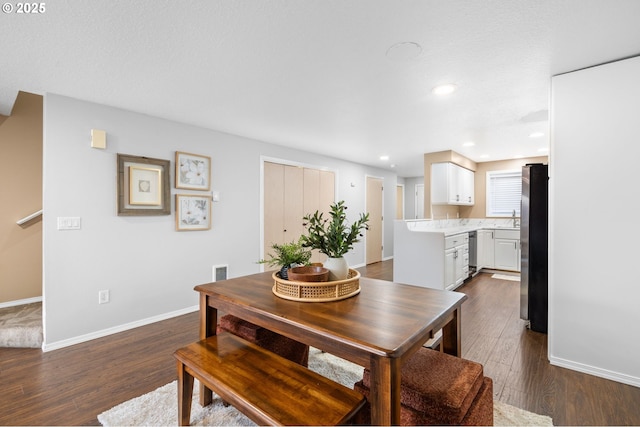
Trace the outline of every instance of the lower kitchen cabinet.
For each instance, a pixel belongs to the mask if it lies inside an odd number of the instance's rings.
[[[445,239],[445,289],[450,290],[454,289],[461,285],[465,279],[469,276],[469,233],[465,233],[457,235],[451,236]]]
[[[520,271],[520,247],[519,232],[512,230],[495,230],[494,255],[494,268],[502,270]]]
[[[476,270],[478,271],[484,268],[494,268],[495,261],[494,258],[495,249],[494,244],[494,230],[477,230],[477,265]]]

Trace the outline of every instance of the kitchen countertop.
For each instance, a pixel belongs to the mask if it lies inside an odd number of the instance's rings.
[[[408,229],[418,232],[441,233],[446,237],[462,233],[481,230],[494,230],[498,229],[507,230],[520,230],[520,226],[513,227],[513,218],[506,218],[504,219],[466,219],[444,220],[411,220],[405,221]],[[521,219],[517,218],[518,224]]]

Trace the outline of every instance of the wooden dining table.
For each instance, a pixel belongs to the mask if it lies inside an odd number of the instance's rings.
[[[217,333],[218,313],[230,314],[367,368],[371,371],[370,399],[372,425],[400,425],[401,365],[438,331],[442,328],[442,347],[445,353],[461,356],[461,307],[467,296],[462,293],[432,289],[361,277],[359,294],[343,300],[328,302],[299,302],[280,298],[271,291],[274,283],[271,271],[195,286],[200,295],[200,338],[204,339]],[[212,398],[210,389],[202,388],[200,399],[203,406],[209,404]]]

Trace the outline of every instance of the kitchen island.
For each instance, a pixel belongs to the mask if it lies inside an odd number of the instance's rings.
[[[483,268],[518,272],[520,267],[519,227],[512,217],[507,219],[464,219],[433,221],[429,220],[396,220],[394,226],[394,282],[405,283],[430,288],[452,290],[461,285],[470,274]]]

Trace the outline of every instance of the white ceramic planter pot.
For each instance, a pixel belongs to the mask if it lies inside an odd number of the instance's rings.
[[[343,280],[347,279],[348,275],[349,268],[346,259],[343,257],[337,258],[333,258],[329,257],[324,263],[323,266],[329,270],[329,281],[334,281]]]

